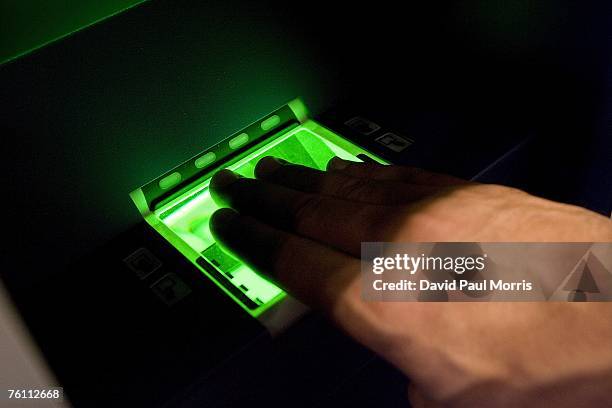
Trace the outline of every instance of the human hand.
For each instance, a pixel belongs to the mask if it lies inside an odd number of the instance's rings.
[[[409,396],[414,404],[429,404],[518,406],[537,402],[573,406],[608,398],[590,390],[595,372],[599,381],[610,381],[612,370],[612,337],[611,308],[606,304],[466,303],[363,302],[358,272],[361,241],[406,242],[473,241],[612,241],[612,227],[609,220],[583,209],[538,198],[508,187],[473,183],[416,169],[332,160],[327,173],[265,157],[256,167],[256,179],[241,178],[228,171],[219,172],[211,181],[211,193],[218,204],[232,208],[219,210],[211,220],[211,230],[218,241],[259,272],[271,277],[296,297],[324,312],[349,334],[393,363],[411,378],[413,386]],[[560,400],[558,390],[568,381],[575,399],[569,398],[567,389]]]

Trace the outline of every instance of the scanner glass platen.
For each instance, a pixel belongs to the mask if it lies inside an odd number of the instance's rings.
[[[234,154],[226,160],[220,159],[201,176],[156,205],[151,205],[152,200],[142,204],[133,192],[133,198],[139,208],[155,206],[155,208],[144,216],[147,221],[229,295],[253,316],[258,316],[285,296],[284,291],[261,276],[227,252],[216,243],[210,232],[209,223],[210,217],[218,208],[210,196],[209,187],[210,178],[220,169],[228,168],[245,177],[254,177],[254,170],[258,161],[265,156],[272,156],[284,159],[290,162],[324,170],[328,161],[335,156],[359,162],[357,155],[364,154],[376,160],[381,161],[350,142],[311,120],[302,120],[263,137],[259,142],[240,154]],[[174,170],[157,179],[158,187],[170,176],[180,178]],[[228,139],[229,146],[239,137],[244,138],[246,133],[241,133],[236,137]],[[212,157],[209,151],[194,159],[196,163],[204,157]],[[270,117],[261,121],[260,128],[265,130],[266,122],[270,124]]]

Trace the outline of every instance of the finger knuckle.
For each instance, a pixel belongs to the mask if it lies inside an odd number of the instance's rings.
[[[324,198],[314,194],[308,194],[296,202],[293,209],[293,221],[295,229],[299,231],[319,218]]]
[[[373,189],[372,183],[366,180],[359,179],[355,178],[348,178],[339,183],[336,189],[335,194],[340,197],[347,199],[358,199],[362,198],[367,197],[371,194]]]

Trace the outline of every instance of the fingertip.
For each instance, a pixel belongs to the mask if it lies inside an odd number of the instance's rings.
[[[225,200],[224,198],[227,188],[240,178],[241,176],[235,173],[228,169],[223,169],[215,174],[212,178],[210,182],[210,192],[214,202],[220,205],[225,205]]]
[[[274,273],[274,264],[280,244],[284,239],[285,234],[250,217],[229,208],[222,208],[213,213],[209,222],[210,231],[215,240],[223,249],[242,262],[248,265],[255,271],[267,277]]]
[[[327,165],[327,170],[342,170],[348,167],[351,163],[350,161],[344,160],[339,157],[336,156],[331,159],[330,160]]]
[[[266,178],[274,173],[284,165],[288,163],[286,160],[280,158],[269,156],[260,159],[255,168],[255,174],[257,178]]]
[[[222,237],[226,235],[235,226],[235,222],[240,215],[237,211],[229,208],[222,208],[213,213],[210,219],[209,224],[211,232],[215,237]]]
[[[240,176],[228,169],[223,169],[218,172],[213,176],[211,180],[210,185],[213,190],[221,189],[231,184],[237,180]]]

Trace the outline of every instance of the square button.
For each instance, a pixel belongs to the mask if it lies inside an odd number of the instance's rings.
[[[142,280],[146,278],[162,266],[162,262],[157,258],[147,249],[143,247],[138,249],[124,259],[124,263]]]
[[[380,129],[380,126],[373,122],[368,120],[361,117],[353,117],[344,123],[349,127],[362,134],[367,136],[375,132]]]
[[[168,273],[151,285],[151,290],[165,303],[170,307],[191,293],[190,287],[174,273]]]
[[[375,139],[376,141],[390,149],[396,152],[401,152],[414,143],[414,141],[410,139],[406,138],[390,132],[388,132]]]

